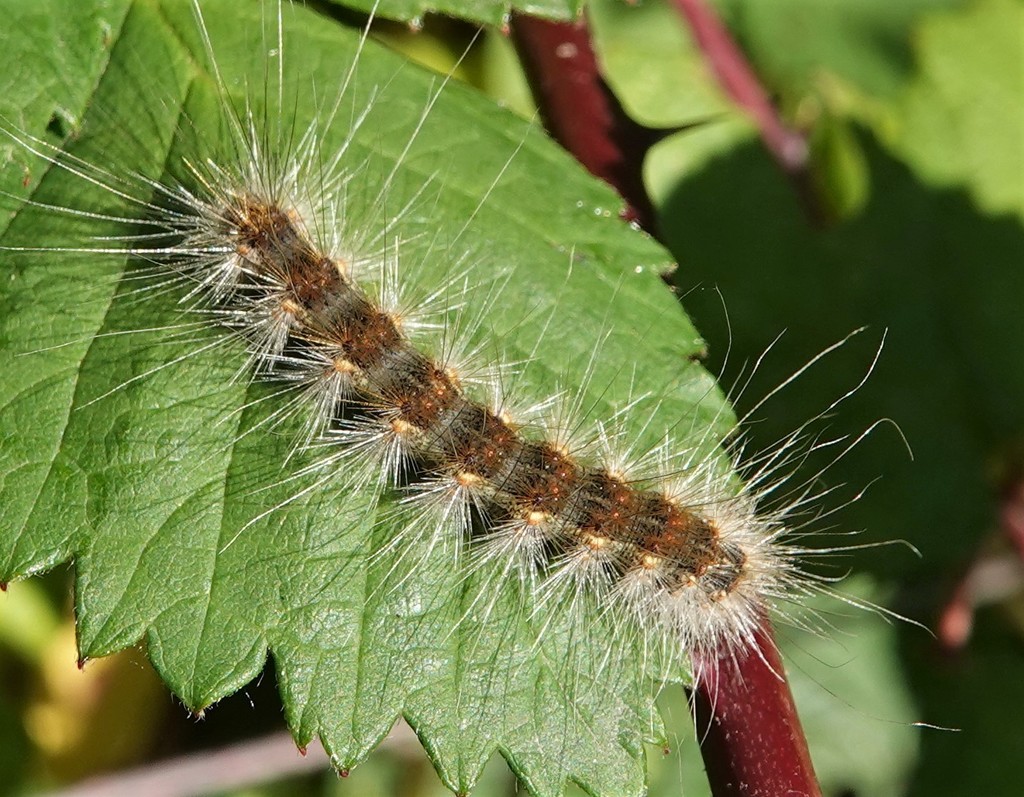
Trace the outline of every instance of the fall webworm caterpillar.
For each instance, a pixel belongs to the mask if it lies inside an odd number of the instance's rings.
[[[732,421],[708,374],[689,360],[701,344],[656,280],[665,255],[603,212],[615,198],[575,176],[565,188],[535,177],[552,154],[519,127],[488,131],[503,147],[473,146],[477,128],[495,124],[459,87],[440,87],[348,34],[324,32],[298,11],[279,28],[273,4],[246,13],[250,30],[209,2],[196,25],[186,4],[128,4],[99,87],[96,128],[84,123],[63,155],[24,118],[3,123],[20,173],[7,191],[21,201],[4,243],[11,270],[14,328],[41,355],[16,358],[7,415],[12,429],[31,407],[18,396],[53,396],[60,420],[20,433],[27,449],[57,450],[51,461],[8,460],[38,482],[37,500],[9,504],[3,526],[16,534],[5,570],[26,575],[77,552],[82,643],[95,656],[147,637],[153,661],[190,707],[199,709],[245,682],[273,650],[299,742],[321,733],[340,768],[358,761],[403,710],[438,756],[441,775],[456,790],[470,789],[480,764],[497,746],[537,793],[558,793],[567,777],[605,794],[632,793],[643,787],[637,751],[658,730],[644,676],[678,677],[687,646],[743,645],[756,607],[810,588],[796,573],[800,551],[775,544],[789,505],[772,514],[755,514],[757,483],[743,491],[718,445]],[[457,347],[496,357],[501,380],[453,364]],[[765,478],[789,465],[800,431],[761,461]],[[536,401],[534,412],[515,413],[473,382]],[[32,218],[54,220],[69,243],[40,242]],[[20,550],[22,526],[50,534],[40,550]],[[49,197],[50,181],[83,189],[75,204]],[[164,637],[191,628],[201,643],[184,653]],[[416,325],[410,312],[433,295],[440,309]],[[523,732],[534,701],[551,727]],[[302,49],[299,28],[331,46]],[[66,505],[58,520],[39,519],[39,507]],[[76,472],[77,462],[99,462],[107,468]],[[89,591],[92,578],[107,585],[108,595]]]

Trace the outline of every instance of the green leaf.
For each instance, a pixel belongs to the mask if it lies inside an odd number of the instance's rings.
[[[602,66],[611,85],[631,116],[641,123],[654,127],[672,127],[718,118],[729,114],[733,108],[718,86],[699,49],[694,42],[680,13],[668,2],[628,3],[617,0],[595,0],[589,7],[588,12]]]
[[[920,172],[923,178],[938,185],[966,185],[980,208],[992,214],[1013,213],[1024,219],[1024,114],[1020,100],[1024,92],[1024,47],[1021,33],[1024,28],[1024,4],[1016,0],[986,0],[973,3],[961,12],[936,15],[921,22],[915,40],[919,72],[903,98],[901,124],[892,144],[895,150]]]
[[[48,163],[11,139],[0,144],[0,186],[7,194],[0,246],[50,250],[2,252],[0,428],[0,579],[22,578],[74,558],[80,655],[100,656],[144,640],[152,661],[171,689],[194,711],[206,708],[252,679],[273,654],[289,725],[300,745],[319,735],[340,769],[358,764],[403,714],[415,728],[446,785],[461,793],[471,789],[486,759],[499,750],[534,794],[555,795],[572,779],[594,794],[641,794],[645,788],[643,741],[661,735],[641,652],[624,643],[608,665],[605,620],[591,612],[581,630],[557,605],[526,612],[512,584],[493,591],[493,609],[483,613],[447,550],[411,540],[401,553],[381,546],[395,534],[394,512],[370,495],[302,472],[303,456],[291,457],[300,420],[271,423],[289,400],[276,386],[244,379],[245,351],[182,309],[180,296],[129,257],[57,251],[61,248],[116,246],[127,225],[57,212],[61,206],[110,215],[140,215],[123,195]],[[658,443],[662,426],[689,430],[693,444],[721,437],[732,418],[709,375],[693,361],[704,345],[658,276],[670,264],[667,252],[617,219],[620,201],[534,128],[459,85],[447,85],[368,41],[322,147],[331,152],[363,107],[371,109],[349,152],[353,169],[344,223],[353,231],[379,232],[385,211],[407,208],[395,226],[405,278],[422,292],[470,284],[467,328],[492,356],[530,363],[513,380],[518,394],[540,399],[581,380],[592,417],[607,418],[640,397],[625,426],[641,448]],[[3,0],[5,24],[30,43],[0,50],[0,71],[21,89],[1,101],[4,126],[66,147],[74,157],[108,170],[101,182],[138,193],[146,178],[185,174],[183,159],[215,154],[225,120],[211,66],[187,2],[51,0],[42,16],[18,0]],[[301,131],[335,100],[333,91],[357,54],[359,35],[300,8],[284,13],[285,118],[272,130]],[[259,108],[267,76],[276,69],[276,33],[259,5],[210,0],[202,6],[222,79],[238,104],[247,92]],[[57,53],[53,61],[23,58],[29,52]],[[81,49],[62,47],[75,30]],[[375,202],[394,168],[382,205]]]

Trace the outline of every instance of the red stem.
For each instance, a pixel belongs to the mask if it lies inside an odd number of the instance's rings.
[[[709,780],[715,797],[774,797],[781,795],[820,797],[820,791],[778,649],[771,635],[770,625],[765,619],[755,634],[756,649],[737,659],[727,652],[712,654],[698,652],[691,655],[696,684],[692,695],[694,719]]]
[[[584,16],[575,22],[561,23],[515,14],[511,22],[511,33],[546,128],[554,139],[570,152],[592,173],[616,188],[627,204],[626,218],[653,233],[656,226],[656,214],[643,182],[642,165],[647,150],[661,137],[661,133],[639,124],[628,116],[603,77],[592,45],[588,23]]]
[[[1002,590],[999,585],[985,582],[1003,580],[994,577],[990,565],[991,557],[983,552],[989,545],[986,539],[960,578],[939,616],[937,635],[941,645],[948,651],[956,651],[964,648],[972,635],[975,609],[979,604],[994,601]],[[999,508],[999,532],[1012,546],[1013,555],[1020,563],[1024,563],[1024,478],[1015,478],[1004,490]]]
[[[757,650],[738,660],[726,654],[693,656],[694,672],[700,675],[692,699],[710,784],[716,797],[774,797],[781,795],[816,797],[820,792],[780,658],[766,619],[756,634]],[[631,121],[601,75],[585,17],[574,23],[559,23],[515,15],[510,28],[544,122],[554,137],[594,174],[615,187],[627,202],[630,215],[654,235],[654,211],[642,181],[642,162],[647,150],[660,134]]]
[[[785,124],[744,54],[713,9],[703,0],[672,0],[687,23],[696,42],[722,88],[735,104],[746,112],[756,124],[765,147],[791,182],[811,223],[822,225],[829,221],[830,212],[821,197],[810,170],[810,151],[805,135]]]
[[[686,20],[698,45],[703,52],[721,86],[731,99],[751,116],[758,128],[765,145],[785,172],[790,174],[805,171],[808,161],[808,146],[802,135],[784,124],[746,58],[715,12],[702,0],[673,0],[677,9]]]

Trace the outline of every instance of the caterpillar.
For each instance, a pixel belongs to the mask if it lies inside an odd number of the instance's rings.
[[[403,712],[437,758],[441,778],[460,794],[469,791],[487,755],[500,748],[532,792],[556,795],[570,779],[599,794],[640,793],[642,741],[660,735],[650,682],[684,678],[686,653],[748,648],[765,607],[782,612],[821,586],[802,570],[806,549],[788,540],[790,517],[815,497],[812,485],[768,501],[800,453],[803,429],[745,467],[746,482],[736,479],[734,455],[722,447],[733,420],[712,378],[693,360],[703,344],[657,281],[666,257],[652,242],[611,219],[612,195],[573,174],[564,190],[528,175],[556,157],[521,124],[493,135],[504,147],[475,147],[471,166],[440,144],[452,130],[470,148],[476,124],[491,123],[462,89],[402,68],[361,35],[322,29],[299,9],[271,4],[245,9],[243,26],[210,2],[119,5],[123,15],[93,29],[102,48],[116,41],[96,87],[86,87],[95,129],[65,110],[48,121],[57,143],[6,117],[2,127],[15,158],[7,198],[17,204],[2,245],[10,277],[8,335],[31,344],[14,359],[4,425],[24,443],[5,453],[5,471],[29,480],[31,497],[4,505],[4,574],[27,575],[76,555],[76,605],[83,648],[98,656],[146,638],[149,656],[187,705],[199,711],[252,678],[272,650],[297,742],[321,736],[339,770],[359,762]],[[551,193],[526,223],[494,209],[521,206]],[[51,183],[82,189],[74,206],[48,196]],[[40,216],[66,239],[38,243]],[[191,652],[173,643],[183,627],[201,641]],[[559,239],[568,218],[576,237]],[[55,452],[33,460],[23,450]]]

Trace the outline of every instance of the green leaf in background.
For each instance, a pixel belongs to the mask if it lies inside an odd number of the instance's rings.
[[[643,741],[662,735],[639,652],[625,645],[596,681],[586,663],[607,660],[600,617],[583,633],[555,608],[527,617],[511,587],[494,595],[495,608],[484,621],[446,550],[409,547],[402,558],[369,555],[395,531],[371,497],[296,474],[303,462],[289,459],[299,423],[267,423],[287,399],[269,385],[238,379],[245,352],[181,311],[177,293],[160,288],[126,257],[8,251],[3,254],[0,330],[4,375],[0,389],[0,579],[24,578],[73,557],[80,653],[90,658],[144,641],[157,671],[190,709],[203,710],[255,677],[273,654],[288,721],[300,745],[319,735],[341,769],[361,762],[402,713],[416,730],[448,787],[462,793],[472,788],[486,760],[498,750],[535,794],[558,795],[569,779],[600,795],[642,794],[645,780]],[[692,361],[703,344],[657,276],[669,265],[668,253],[618,220],[618,198],[532,127],[459,85],[446,85],[424,122],[423,112],[442,82],[369,42],[323,146],[330,152],[364,106],[373,106],[349,153],[355,168],[344,219],[350,230],[375,232],[386,210],[408,208],[396,227],[405,278],[422,295],[445,284],[458,296],[468,280],[468,317],[483,317],[475,332],[487,354],[529,363],[512,383],[525,396],[545,397],[588,376],[586,406],[603,419],[641,395],[627,426],[643,447],[661,438],[651,412],[702,440],[710,423],[722,434],[732,418],[708,374]],[[2,49],[0,71],[17,91],[0,106],[5,125],[69,148],[74,156],[110,170],[105,182],[183,173],[182,159],[219,140],[223,118],[211,69],[187,2],[50,0],[42,14],[16,0],[0,3],[6,26],[30,43]],[[8,247],[102,247],[126,232],[121,224],[55,212],[53,206],[117,215],[138,214],[121,196],[51,165],[7,139],[0,144],[5,209],[0,245]],[[358,35],[300,8],[287,8],[284,48],[286,130],[303,130],[332,96],[357,51]],[[275,24],[259,5],[210,0],[202,4],[224,82],[234,94],[262,99]],[[374,201],[397,163],[382,209]],[[403,565],[424,558],[408,576]]]
[[[672,127],[719,118],[731,112],[733,108],[712,79],[701,54],[675,10],[666,2],[650,2],[634,5],[615,0],[597,0],[588,6],[588,13],[603,66],[610,84],[625,105],[630,116],[640,123],[653,127]]]
[[[918,72],[902,99],[902,123],[893,143],[894,149],[912,165],[927,182],[939,185],[966,185],[980,209],[991,214],[1014,213],[1024,220],[1024,105],[1021,101],[1024,90],[1024,5],[1016,0],[976,0],[961,11],[930,16],[917,29],[915,39]]]

